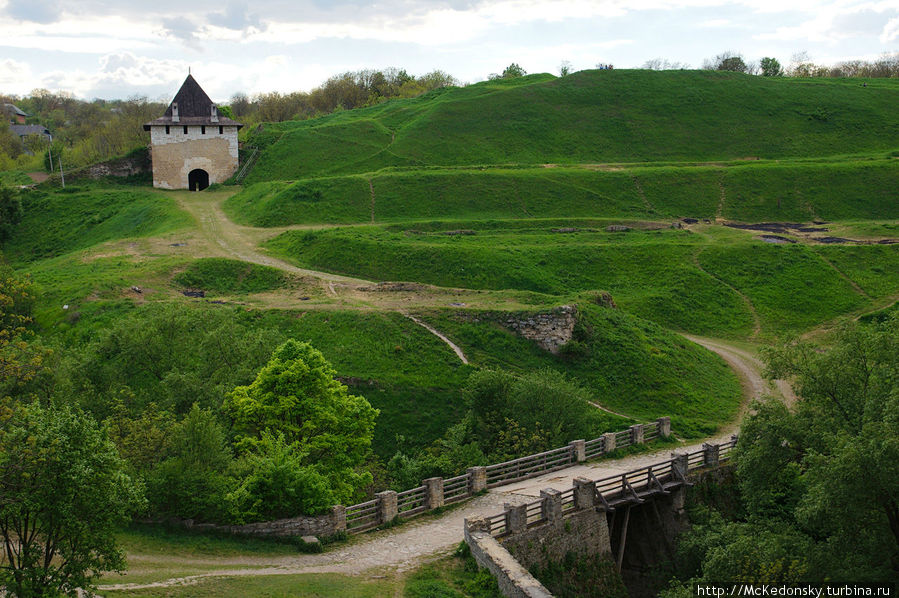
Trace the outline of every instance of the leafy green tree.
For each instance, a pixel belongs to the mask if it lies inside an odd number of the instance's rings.
[[[733,52],[728,51],[715,56],[713,59],[704,61],[703,68],[709,70],[740,72],[748,72],[749,67],[744,60],[741,55]]]
[[[125,565],[123,554],[116,544],[114,531],[143,505],[142,488],[123,473],[123,464],[112,444],[89,416],[67,408],[46,410],[36,403],[27,407],[6,403],[0,417],[0,529],[5,547],[0,574],[0,582],[11,594],[22,598],[75,594],[76,588],[91,589],[101,571],[122,571]]]
[[[784,71],[781,65],[777,59],[772,57],[765,57],[761,59],[760,64],[763,76],[770,77],[779,77],[784,75]]]
[[[714,513],[701,518],[679,547],[684,565],[678,576],[682,580],[784,583],[838,579],[874,582],[894,580],[899,573],[899,350],[899,315],[870,325],[847,324],[835,332],[826,350],[803,340],[763,351],[770,377],[793,380],[799,400],[792,410],[773,400],[755,404],[753,414],[743,423],[735,456],[737,481],[744,512],[730,521]],[[683,587],[676,584],[668,596],[682,595]]]
[[[151,402],[176,415],[185,415],[195,403],[217,411],[225,394],[239,384],[247,384],[271,354],[271,348],[284,340],[284,334],[272,328],[261,328],[247,320],[245,312],[229,309],[198,309],[172,304],[145,307],[126,317],[118,318],[109,328],[98,333],[95,340],[81,351],[67,353],[59,367],[58,383],[68,396],[72,396],[99,419],[111,416],[123,397],[131,397],[124,403],[133,416],[140,415]]]
[[[282,433],[275,434],[264,432],[256,445],[235,468],[236,474],[242,481],[227,497],[232,509],[232,520],[238,523],[294,517],[299,513],[312,515],[325,512],[340,500],[333,490],[329,479],[312,466],[305,463],[305,455],[297,443],[288,443]]]
[[[194,405],[190,412],[172,429],[170,445],[164,449],[171,455],[156,467],[148,476],[148,492],[152,510],[158,514],[205,521],[225,521],[229,517],[224,497],[235,488],[235,481],[228,471],[232,463],[231,451],[227,441],[225,431],[212,412]]]
[[[561,446],[575,438],[595,436],[600,432],[593,428],[595,409],[588,404],[589,396],[585,390],[559,372],[549,369],[517,376],[503,371],[482,370],[471,375],[466,391],[470,406],[473,431],[483,451],[493,459],[517,457]]]
[[[14,396],[28,391],[28,385],[34,383],[44,371],[46,359],[50,353],[33,340],[32,334],[29,329],[31,322],[31,311],[35,298],[31,282],[27,279],[19,279],[8,265],[0,265],[0,396]]]
[[[377,412],[363,397],[348,394],[346,386],[335,380],[336,372],[320,352],[307,343],[289,340],[275,350],[270,361],[259,372],[252,384],[235,388],[226,398],[222,410],[232,418],[237,447],[244,453],[258,447],[265,434],[282,434],[287,443],[296,445],[302,463],[327,478],[334,497],[339,501],[352,500],[371,480],[371,474],[359,470],[369,453]]]

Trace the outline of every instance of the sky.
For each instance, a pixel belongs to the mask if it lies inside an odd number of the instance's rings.
[[[215,102],[225,102],[235,93],[310,91],[332,75],[348,71],[397,67],[417,76],[439,68],[465,83],[478,82],[516,62],[529,73],[557,73],[564,60],[576,71],[610,63],[617,68],[635,68],[657,57],[699,68],[704,60],[726,51],[738,52],[748,61],[771,55],[787,66],[795,54],[804,50],[815,63],[827,64],[854,59],[874,59],[885,52],[899,52],[899,0],[382,0],[377,3],[353,0],[159,0],[139,2],[128,0],[0,0],[0,94],[26,95],[36,88],[70,92],[83,99],[123,99],[139,96],[169,102],[189,70]]]

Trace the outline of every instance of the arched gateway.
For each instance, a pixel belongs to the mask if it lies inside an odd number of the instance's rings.
[[[192,76],[189,74],[163,116],[145,124],[144,129],[151,132],[151,149],[153,168],[153,185],[158,188],[203,190],[211,184],[224,182],[235,173],[238,167],[238,131],[243,125],[223,115]]]

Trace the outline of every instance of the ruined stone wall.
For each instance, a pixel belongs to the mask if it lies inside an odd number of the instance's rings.
[[[586,509],[566,515],[557,520],[544,523],[502,539],[501,543],[526,569],[532,569],[535,565],[542,568],[547,566],[549,562],[559,562],[570,552],[580,557],[601,554],[612,554],[606,513],[593,509]]]
[[[313,536],[321,539],[325,539],[346,531],[346,523],[344,507],[335,505],[330,512],[316,517],[306,516],[240,525],[225,526],[212,524],[202,524],[192,525],[186,521],[186,528],[234,534],[264,537],[290,537]]]
[[[465,533],[465,540],[471,551],[472,556],[480,567],[488,569],[497,581],[500,590],[503,595],[510,598],[551,598],[552,594],[517,561],[500,543],[487,532],[480,530],[470,530],[466,526]]]
[[[188,189],[188,174],[195,169],[201,169],[209,173],[209,184],[222,183],[232,176],[238,168],[238,145],[237,126],[223,126],[223,133],[219,135],[219,127],[215,125],[207,125],[203,134],[201,126],[188,126],[186,135],[183,126],[171,125],[167,135],[165,126],[151,126],[151,140],[154,187],[169,189]]]
[[[549,312],[532,314],[514,314],[505,318],[503,324],[523,337],[536,342],[539,346],[552,353],[557,353],[561,347],[571,340],[577,320],[577,308],[572,304],[555,308]]]

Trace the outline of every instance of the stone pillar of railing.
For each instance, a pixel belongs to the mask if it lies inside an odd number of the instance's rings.
[[[387,490],[376,494],[378,513],[378,524],[388,523],[394,520],[398,515],[397,496],[396,491]]]
[[[332,507],[330,516],[331,520],[330,522],[334,532],[336,533],[345,532],[347,528],[346,523],[346,508],[342,505],[334,505]]]
[[[506,525],[506,532],[513,533],[523,531],[527,528],[527,504],[517,505],[513,505],[506,503],[504,506]]]
[[[575,509],[580,510],[591,508],[594,506],[594,500],[596,484],[595,482],[584,477],[577,477],[573,479],[574,493],[574,501]]]
[[[612,432],[607,433],[603,434],[604,444],[603,442],[604,453],[608,453],[614,451],[616,448],[616,433]]]
[[[681,477],[686,478],[689,471],[689,455],[686,453],[671,453],[672,470],[677,473]]]
[[[657,419],[658,427],[658,432],[660,437],[664,438],[668,438],[671,434],[671,426],[670,417],[665,416]]]
[[[573,461],[578,462],[582,462],[586,460],[586,455],[585,440],[573,440],[569,445],[571,450]]]
[[[540,491],[540,495],[542,500],[541,511],[542,516],[549,522],[553,522],[562,518],[562,512],[561,491],[554,489],[548,488]]]
[[[467,469],[467,473],[469,474],[469,493],[473,495],[479,493],[487,488],[487,476],[486,467],[482,466],[475,466]]]
[[[632,444],[644,444],[644,429],[643,424],[636,424],[630,427]]]
[[[707,467],[713,467],[719,465],[719,445],[717,444],[704,443],[702,446],[703,450],[703,465]]]
[[[432,510],[444,506],[444,480],[440,476],[423,480],[422,483],[425,487],[425,502],[427,509]]]

